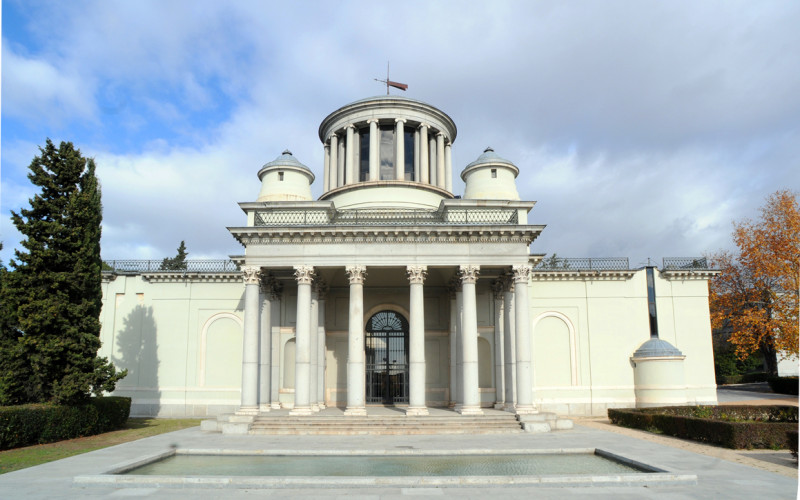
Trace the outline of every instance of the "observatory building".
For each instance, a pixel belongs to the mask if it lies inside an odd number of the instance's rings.
[[[133,415],[210,416],[228,412],[251,417],[281,408],[303,417],[330,406],[341,407],[346,415],[365,415],[376,405],[394,405],[409,415],[426,416],[433,407],[449,407],[462,415],[479,415],[489,407],[525,415],[544,411],[567,415],[603,414],[610,407],[716,403],[707,282],[712,273],[701,259],[665,259],[662,268],[631,269],[627,259],[546,259],[529,251],[545,227],[535,223],[534,202],[521,200],[515,184],[521,168],[492,150],[462,144],[478,158],[457,170],[466,185],[463,194],[454,193],[452,155],[458,128],[448,115],[429,104],[393,95],[358,100],[329,114],[318,128],[324,160],[321,180],[287,150],[257,171],[261,186],[253,186],[254,201],[241,202],[242,224],[227,228],[244,251],[227,262],[188,261],[186,269],[162,270],[156,261],[107,261],[113,270],[104,273],[101,353],[130,374],[118,384],[115,394],[133,397]],[[311,183],[322,182],[322,196],[312,199]]]

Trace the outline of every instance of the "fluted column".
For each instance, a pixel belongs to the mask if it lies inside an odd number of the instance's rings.
[[[330,137],[330,144],[329,148],[330,152],[330,165],[331,179],[330,177],[331,190],[342,185],[342,177],[338,167],[339,165],[339,150],[338,137],[334,132]]]
[[[270,412],[271,406],[271,381],[272,375],[271,371],[272,353],[272,302],[274,283],[272,278],[262,276],[260,281],[261,295],[260,325],[259,342],[259,376],[258,391],[259,395],[258,400],[260,413]]]
[[[516,383],[516,341],[514,297],[514,284],[512,276],[506,274],[504,277],[504,330],[506,333],[504,340],[505,380],[505,410],[514,412],[517,400]]]
[[[345,169],[346,173],[345,182],[347,184],[352,184],[357,182],[357,176],[355,173],[355,154],[354,133],[355,129],[353,125],[350,124],[346,126]]]
[[[242,270],[245,287],[245,301],[243,343],[241,405],[237,413],[241,415],[258,415],[258,378],[259,346],[259,331],[260,325],[259,314],[261,306],[259,302],[260,268],[246,265]]]
[[[457,328],[458,311],[456,297],[456,285],[451,283],[451,286],[448,287],[450,299],[449,346],[449,381],[450,401],[449,406],[455,406],[457,398],[457,379],[458,375],[457,366]]]
[[[349,278],[350,288],[349,315],[348,342],[347,377],[347,406],[345,410],[345,415],[366,415],[365,400],[365,364],[364,341],[363,308],[363,283],[367,269],[363,266],[349,266],[345,268]]]
[[[448,141],[445,145],[445,166],[446,180],[445,189],[451,193],[453,189],[452,182],[452,160],[451,143]]]
[[[504,287],[501,280],[496,280],[493,285],[494,303],[494,345],[495,377],[495,409],[502,409],[505,407],[504,374],[504,337],[505,333],[504,328]]]
[[[436,169],[437,171],[437,186],[444,189],[446,187],[445,174],[445,156],[444,135],[440,131],[436,136],[436,145],[437,151],[436,155],[437,165]]]
[[[463,379],[463,294],[460,278],[458,280],[458,287],[456,290],[456,365],[457,372],[456,377],[456,399],[455,410],[459,411],[464,402]]]
[[[532,267],[525,265],[513,266],[515,289],[516,341],[517,375],[517,397],[516,414],[523,414],[537,413],[533,403],[531,361],[531,349],[530,326],[528,292],[528,282]]]
[[[428,415],[425,397],[426,381],[425,348],[424,301],[423,283],[428,269],[424,266],[407,266],[407,272],[410,283],[409,334],[409,350],[410,358],[409,375],[410,379],[409,396],[409,406],[406,412],[407,415]]]
[[[369,152],[369,181],[376,181],[380,180],[379,167],[379,133],[378,122],[375,118],[367,121],[370,126],[369,141],[370,139]]]
[[[463,385],[464,398],[459,413],[469,415],[483,415],[480,405],[479,378],[478,371],[478,350],[477,346],[478,338],[477,320],[476,285],[479,266],[460,266],[463,300],[462,329]]]
[[[325,314],[327,287],[324,281],[318,278],[317,286],[318,300],[318,343],[317,396],[318,405],[320,409],[326,408],[325,397],[325,378],[326,356],[326,318]]]
[[[406,120],[402,119],[396,119],[395,140],[395,180],[404,180],[405,175],[404,171],[405,167],[404,125]]]
[[[331,177],[330,166],[331,168],[330,159],[330,144],[325,142],[324,147],[324,158],[323,181],[323,193],[331,189],[330,185]]]
[[[419,142],[420,178],[420,182],[425,183],[429,183],[429,173],[428,128],[427,124],[420,124],[419,129],[420,137]]]
[[[312,411],[319,412],[319,406],[317,398],[318,394],[317,388],[318,378],[317,374],[318,366],[318,313],[318,296],[316,283],[312,285],[311,292],[309,338],[309,400]]]
[[[310,321],[311,299],[311,287],[313,276],[313,267],[307,266],[295,266],[295,276],[298,284],[297,291],[295,353],[295,398],[294,407],[289,415],[309,415],[313,413],[310,404],[309,384],[310,364]]]

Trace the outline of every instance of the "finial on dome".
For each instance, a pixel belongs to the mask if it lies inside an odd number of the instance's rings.
[[[494,150],[491,146],[487,147],[484,151],[484,153],[490,152],[494,152]]]
[[[292,152],[290,151],[291,150],[285,149],[282,154],[286,155],[289,154],[287,155],[292,155]]]

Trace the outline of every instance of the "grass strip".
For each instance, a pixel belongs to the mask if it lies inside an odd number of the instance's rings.
[[[119,444],[137,440],[143,438],[200,425],[200,419],[166,419],[144,418],[129,418],[123,429],[97,435],[45,444],[0,451],[0,474],[22,469]]]

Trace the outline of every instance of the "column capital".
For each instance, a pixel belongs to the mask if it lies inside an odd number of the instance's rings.
[[[411,284],[423,284],[427,273],[427,266],[407,266],[407,270],[408,278]]]
[[[325,297],[329,288],[327,283],[321,277],[317,277],[312,286],[312,290],[317,293],[320,300],[324,300]]]
[[[494,298],[501,301],[504,297],[505,287],[506,289],[505,281],[502,276],[494,281],[492,285],[492,289],[494,294]]]
[[[329,151],[331,146],[330,145],[329,138],[323,145],[325,150]]]
[[[303,265],[299,266],[294,266],[294,274],[298,284],[306,284],[310,285],[313,280],[314,270],[313,266],[308,266]]]
[[[474,284],[476,281],[479,273],[480,267],[472,265],[462,265],[459,269],[460,274],[462,283],[467,284],[469,283]]]
[[[429,127],[429,125],[425,123],[419,123],[418,129],[423,129],[423,128],[427,130]]]
[[[242,275],[245,285],[249,285],[254,284],[258,285],[260,282],[261,272],[260,267],[252,266],[243,266],[241,269]]]
[[[335,137],[338,142],[338,135],[337,131],[333,131],[328,137],[327,140],[330,141]]]
[[[366,123],[371,125],[373,123],[378,124],[379,122],[379,120],[375,118],[371,118],[367,120],[366,119]]]
[[[366,276],[366,266],[348,266],[344,269],[348,275],[349,282],[352,286],[352,284],[363,284],[364,280]]]
[[[513,279],[514,283],[522,283],[527,284],[529,280],[530,275],[532,271],[532,267],[528,265],[516,265],[512,267],[513,273]]]
[[[401,121],[404,125],[407,121],[407,119],[403,118],[396,118],[395,121],[395,123],[400,123]]]
[[[355,129],[355,125],[352,123],[350,123],[344,126],[345,129]]]
[[[444,137],[444,136],[443,132],[439,131],[437,131],[435,135],[436,135],[437,139],[441,136],[443,139]]]

